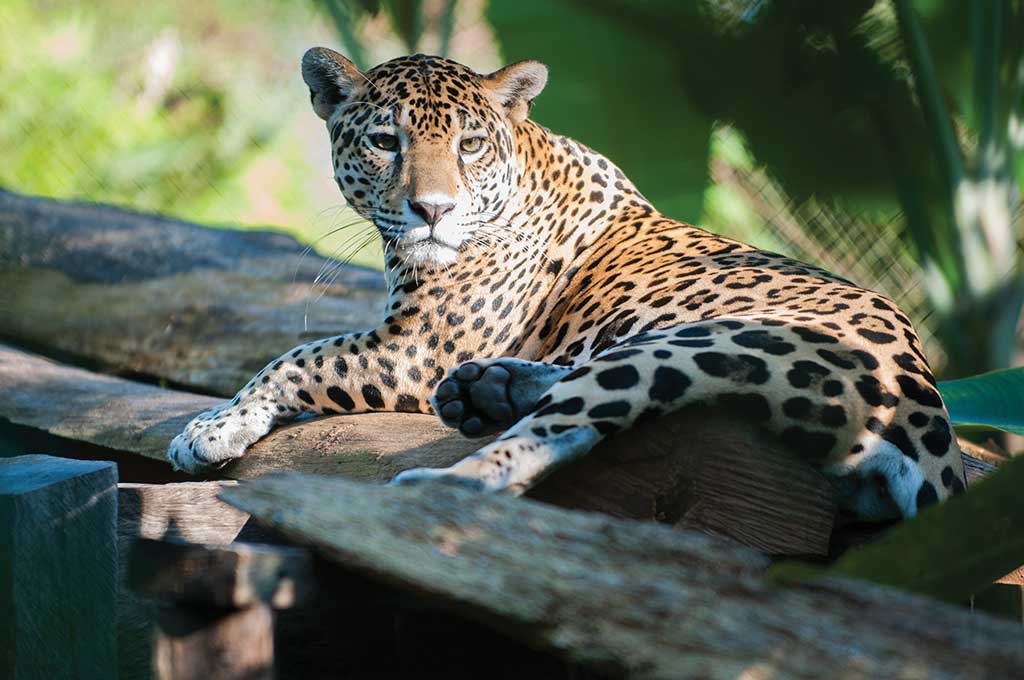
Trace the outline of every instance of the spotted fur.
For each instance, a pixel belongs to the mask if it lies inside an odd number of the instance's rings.
[[[546,66],[524,61],[485,76],[444,58],[420,55],[395,59],[362,74],[342,55],[317,47],[303,58],[303,76],[310,88],[313,108],[328,124],[336,180],[349,205],[377,225],[384,239],[388,295],[383,323],[373,330],[318,340],[293,349],[261,370],[229,403],[198,416],[172,444],[168,456],[176,466],[192,471],[232,460],[276,425],[301,413],[326,414],[383,410],[434,413],[469,436],[505,430],[497,440],[446,470],[409,470],[395,480],[401,484],[439,477],[488,490],[523,491],[552,469],[585,453],[604,437],[643,417],[664,414],[694,403],[708,403],[766,425],[834,482],[844,507],[869,520],[908,515],[964,489],[960,454],[942,401],[912,323],[892,301],[816,267],[706,232],[660,214],[610,160],[571,139],[552,133],[526,118],[530,106],[546,82]]]

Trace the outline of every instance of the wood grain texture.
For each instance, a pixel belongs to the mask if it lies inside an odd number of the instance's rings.
[[[274,612],[268,605],[257,605],[239,610],[203,610],[180,607],[170,607],[158,610],[157,627],[152,660],[152,677],[157,680],[274,680]]]
[[[1016,626],[881,587],[838,580],[771,587],[761,579],[768,561],[756,552],[703,535],[645,523],[559,510],[528,500],[476,495],[440,484],[416,488],[384,488],[343,480],[284,473],[223,490],[224,499],[297,540],[315,547],[345,570],[360,572],[458,610],[478,620],[594,668],[614,673],[653,678],[820,678],[825,670],[830,678],[1012,678],[1024,665],[1024,640]]]
[[[142,374],[230,396],[268,361],[298,344],[347,330],[370,329],[379,323],[385,297],[382,273],[355,266],[344,267],[330,285],[313,284],[320,272],[335,263],[305,249],[290,236],[264,231],[213,229],[177,220],[100,205],[28,197],[0,190],[0,290],[5,291],[0,323],[6,337],[26,345],[66,353],[113,370]]]
[[[770,554],[826,554],[835,508],[830,485],[810,467],[790,456],[770,434],[705,409],[692,409],[646,423],[607,439],[589,456],[545,480],[530,495],[555,504],[637,519],[651,519],[725,535]],[[146,385],[67,366],[0,344],[0,391],[0,417],[56,434],[163,461],[167,444],[194,414],[216,403],[217,399]],[[406,468],[448,466],[489,441],[464,439],[433,417],[419,414],[378,413],[320,418],[281,427],[253,446],[247,456],[215,473],[226,478],[251,479],[270,472],[291,471],[343,476],[354,480],[384,482]],[[965,458],[973,477],[990,468],[986,464]]]
[[[156,387],[69,366],[0,344],[0,417],[54,434],[164,461],[168,443],[197,413],[219,403],[222,399]],[[433,417],[420,414],[382,413],[324,418],[280,428],[254,446],[246,457],[220,471],[220,476],[243,479],[278,470],[293,470],[326,474],[340,474],[360,479],[388,479],[399,471],[419,465],[448,465],[481,445],[460,437]]]
[[[117,670],[116,627],[116,572],[118,556],[116,538],[116,467],[109,462],[71,460],[42,455],[25,455],[0,460],[0,677],[16,680],[42,678],[115,678]]]
[[[128,560],[137,539],[176,539],[203,544],[226,545],[239,538],[260,539],[266,537],[266,531],[253,531],[249,524],[249,515],[220,501],[218,495],[222,488],[237,483],[232,481],[213,481],[163,484],[118,483],[118,595],[117,610],[119,679],[124,680],[145,680],[150,677],[157,601],[130,589],[127,582]]]

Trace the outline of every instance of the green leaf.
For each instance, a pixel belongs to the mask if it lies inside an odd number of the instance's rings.
[[[783,562],[773,568],[770,575],[780,581],[821,577],[852,577],[898,588],[959,604],[1024,563],[1024,503],[1020,502],[1020,491],[1024,486],[1024,456],[1003,465],[994,473],[971,488],[970,492],[955,497],[942,504],[925,509],[918,516],[891,529],[875,542],[851,549],[829,568],[824,569],[794,561]]]
[[[1014,368],[995,371],[963,379],[940,382],[938,387],[954,424],[958,426],[995,428],[1024,436],[1024,368]]]
[[[489,3],[488,16],[502,44],[505,60],[535,59],[547,63],[551,72],[546,90],[539,96],[530,117],[555,131],[572,137],[612,159],[661,211],[678,219],[697,221],[702,211],[703,192],[707,183],[711,119],[696,109],[681,79],[679,54],[645,33],[586,6],[562,0],[523,0]]]

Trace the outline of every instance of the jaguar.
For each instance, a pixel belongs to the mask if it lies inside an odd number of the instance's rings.
[[[349,206],[375,225],[382,236],[388,297],[379,327],[301,344],[267,364],[229,402],[198,415],[171,444],[167,456],[176,467],[193,472],[235,460],[276,425],[299,416],[387,411],[433,413],[468,437],[502,434],[449,468],[405,470],[392,483],[409,484],[438,479],[484,491],[521,493],[555,469],[584,455],[605,437],[637,422],[701,403],[763,426],[835,484],[841,508],[867,521],[906,517],[964,490],[964,469],[948,415],[913,324],[892,300],[811,265],[713,234],[660,213],[612,161],[582,144],[548,130],[529,118],[532,103],[547,84],[548,67],[536,61],[520,61],[485,75],[445,58],[420,54],[392,59],[363,73],[346,57],[321,46],[305,53],[300,68],[315,112],[327,125],[336,183]]]

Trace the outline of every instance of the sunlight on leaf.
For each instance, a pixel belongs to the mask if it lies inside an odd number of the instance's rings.
[[[1024,436],[1024,367],[996,371],[958,380],[939,382],[938,387],[955,426],[996,428]]]

